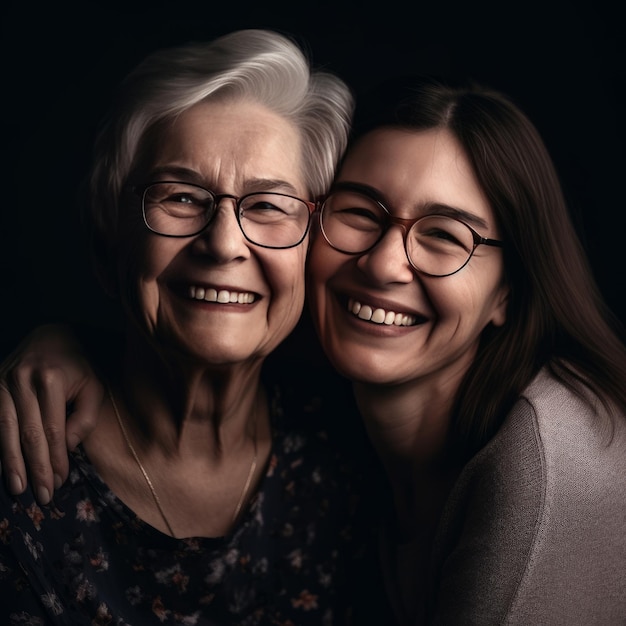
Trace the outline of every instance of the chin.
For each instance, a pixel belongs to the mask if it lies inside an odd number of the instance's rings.
[[[333,367],[337,370],[339,374],[347,378],[353,382],[372,384],[391,384],[396,380],[394,375],[397,371],[397,364],[388,363],[382,359],[376,358],[371,350],[367,350],[365,355],[359,353],[359,351],[353,351],[337,349],[326,350],[326,354]]]

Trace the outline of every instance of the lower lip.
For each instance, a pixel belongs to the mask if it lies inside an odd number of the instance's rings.
[[[186,302],[204,309],[216,309],[227,312],[246,312],[252,310],[256,303],[249,304],[229,303],[209,302],[211,301],[198,300],[187,298]]]

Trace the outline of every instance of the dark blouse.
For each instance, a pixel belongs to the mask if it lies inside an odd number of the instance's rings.
[[[362,483],[349,456],[334,444],[327,430],[320,428],[314,405],[299,398],[299,407],[289,407],[289,420],[278,391],[272,406],[273,445],[265,476],[251,503],[229,536],[214,538],[195,537],[175,540],[142,521],[109,490],[80,448],[70,456],[70,477],[49,506],[38,507],[30,490],[15,499],[0,488],[0,624],[7,625],[71,624],[147,626],[151,624],[214,625],[329,625],[354,623],[351,617],[355,583],[371,564],[366,557],[368,538],[364,525],[353,526]]]

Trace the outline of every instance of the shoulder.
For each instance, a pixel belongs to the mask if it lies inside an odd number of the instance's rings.
[[[560,380],[545,367],[523,392],[505,420],[503,426],[494,439],[505,445],[528,445],[536,449],[541,458],[547,478],[562,483],[578,484],[580,488],[595,476],[608,488],[612,485],[606,473],[612,474],[619,469],[626,471],[626,417],[617,413],[612,420],[598,398],[578,381],[571,378]],[[619,485],[619,491],[623,494],[623,485]]]
[[[621,418],[611,423],[599,410],[600,403],[582,388],[566,386],[547,370],[542,370],[520,396],[496,435],[464,468],[450,498],[440,530],[438,564],[455,560],[454,574],[450,570],[441,581],[473,610],[492,615],[494,621],[512,623],[548,623],[584,620],[591,623],[607,623],[626,608],[626,582],[620,574],[626,566],[626,538],[622,530],[626,525],[626,428]],[[481,590],[492,588],[488,598]],[[450,600],[456,608],[460,602]]]
[[[611,421],[598,400],[583,385],[572,379],[567,385],[544,367],[522,393],[492,440],[469,463],[464,473],[488,482],[496,481],[503,493],[515,499],[532,493],[538,515],[562,510],[563,515],[569,515],[575,506],[578,518],[585,509],[584,502],[607,512],[606,507],[626,511],[626,494],[623,481],[626,474],[626,419],[619,414]]]

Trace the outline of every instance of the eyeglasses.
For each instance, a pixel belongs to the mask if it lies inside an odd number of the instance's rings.
[[[174,181],[163,181],[150,184],[135,190],[141,198],[143,218],[147,227],[154,233],[170,237],[189,237],[197,235],[209,226],[216,214],[221,200],[227,197],[235,201],[237,222],[245,238],[252,243],[261,247],[281,249],[295,247],[303,241],[308,231],[312,212],[317,208],[315,204],[286,194],[270,192],[252,193],[239,197],[229,194],[216,194],[198,185]]]
[[[501,241],[483,237],[465,223],[450,216],[434,214],[411,219],[393,217],[382,203],[366,194],[360,187],[344,184],[329,194],[323,202],[320,213],[321,230],[327,242],[336,250],[348,254],[363,254],[376,246],[391,226],[395,224],[402,226],[406,255],[413,268],[419,272],[433,277],[443,277],[456,273],[466,265],[479,245],[502,247]]]

